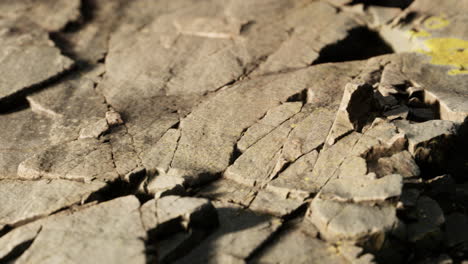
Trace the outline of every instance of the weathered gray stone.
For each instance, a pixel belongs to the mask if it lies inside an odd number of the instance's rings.
[[[298,102],[293,102],[291,103],[284,103],[268,111],[265,116],[256,123],[247,129],[240,139],[237,143],[237,147],[241,152],[245,152],[248,148],[264,137],[281,124],[287,120],[300,111],[302,107],[302,103]]]
[[[410,153],[407,151],[403,151],[388,157],[379,158],[377,161],[375,173],[379,176],[382,176],[392,174],[398,174],[406,178],[418,177],[420,174],[420,170]]]
[[[143,226],[144,226],[146,230],[153,230],[157,233],[168,233],[172,231],[171,228],[184,227],[182,228],[195,227],[208,229],[216,227],[218,222],[216,210],[210,202],[209,200],[202,198],[182,197],[169,195],[158,199],[153,199],[142,205],[141,210]]]
[[[266,189],[274,192],[284,197],[289,197],[297,199],[302,200],[308,197],[312,193],[317,191],[317,186],[313,182],[312,178],[310,177],[310,173],[313,171],[315,163],[317,159],[318,155],[318,151],[313,151],[309,153],[304,155],[298,159],[285,170],[281,173],[266,186]]]
[[[371,236],[375,238],[383,235],[392,228],[396,221],[396,208],[391,205],[384,205],[377,206],[362,204],[335,202],[331,200],[324,200],[316,197],[312,202],[308,216],[317,227],[324,238],[330,241],[345,240],[357,241],[361,239],[369,239]],[[377,249],[380,246],[376,245]],[[351,221],[348,219],[354,219]]]
[[[371,112],[373,99],[373,89],[368,83],[348,83],[345,88],[345,92],[341,101],[339,109],[336,114],[335,120],[328,136],[327,141],[328,144],[332,145],[336,142],[338,138],[354,130],[360,130],[367,120]]]
[[[287,197],[281,196],[276,193],[264,190],[260,190],[256,195],[252,202],[249,206],[249,209],[260,212],[267,213],[278,216],[284,216],[290,214],[300,207],[303,203],[302,201],[293,199],[288,199]]]
[[[345,202],[369,202],[382,201],[394,197],[399,197],[401,193],[403,183],[402,182],[402,178],[399,174],[388,175],[376,180],[375,175],[368,175],[354,178],[347,178],[341,179],[341,178],[330,180],[322,189],[318,195],[323,199],[327,199]]]
[[[116,180],[119,176],[115,168],[112,153],[112,149],[110,143],[103,143],[93,139],[82,139],[63,144],[51,146],[29,158],[22,162],[18,167],[18,178],[31,180],[36,179],[62,179],[89,182],[95,179],[106,182]]]
[[[93,193],[104,187],[104,183],[94,182],[87,184],[64,180],[48,180],[30,181],[8,180],[0,180],[0,191],[2,194],[2,206],[0,209],[0,229],[6,225],[14,226],[46,216],[58,210],[75,204],[79,204],[83,202]]]
[[[51,128],[51,120],[38,115],[34,113],[29,109],[3,115],[0,115],[0,134],[9,136],[0,136],[0,178],[17,178],[17,172],[18,166],[21,162],[30,157],[50,144],[49,137],[49,132]]]
[[[31,236],[22,238],[22,241],[34,239],[32,245],[14,262],[21,263],[29,263],[52,262],[63,263],[92,262],[96,261],[100,262],[125,263],[145,263],[145,251],[144,239],[146,234],[141,223],[139,209],[140,204],[134,196],[127,196],[89,207],[73,212],[64,212],[45,219],[39,223],[35,222],[15,229],[0,239],[0,244],[6,243],[12,237],[18,238],[26,232],[35,234],[35,238]],[[36,231],[39,224],[41,231]]]
[[[289,228],[281,234],[275,239],[275,243],[272,243],[262,250],[251,262],[254,263],[332,263],[348,263],[333,246],[322,241],[315,237],[311,236],[304,231],[304,222],[295,226]]]
[[[233,150],[233,146],[242,133],[243,130],[251,125],[262,116],[267,110],[290,96],[307,88],[311,88],[316,94],[317,101],[324,97],[323,103],[327,103],[327,101],[336,102],[334,98],[323,94],[326,87],[333,87],[337,88],[349,79],[347,77],[323,81],[311,83],[308,82],[325,71],[334,69],[338,72],[345,70],[331,65],[325,65],[276,76],[268,76],[241,83],[235,87],[218,92],[214,97],[198,106],[191,114],[181,121],[182,134],[173,161],[173,166],[177,168],[207,171],[213,173],[221,171],[228,166],[230,155]],[[347,73],[352,69],[347,63],[341,66],[349,67]],[[220,126],[224,129],[219,130]]]
[[[234,256],[238,259],[245,259],[258,247],[270,237],[278,228],[281,224],[281,220],[265,215],[256,214],[248,210],[244,210],[231,204],[215,203],[218,213],[220,225],[218,229],[197,247],[191,251],[188,255],[175,263],[217,263],[218,255],[223,255]]]
[[[412,124],[406,121],[396,121],[395,124],[397,125],[399,130],[403,131],[408,139],[409,144],[408,149],[414,156],[418,148],[423,148],[427,146],[430,141],[435,140],[443,140],[447,137],[455,135],[456,131],[456,126],[454,122],[443,120],[433,120],[420,123]]]
[[[217,181],[208,185],[200,190],[197,194],[203,197],[206,197],[212,200],[220,201],[226,203],[230,203],[239,204],[243,206],[248,206],[252,201],[255,197],[255,190],[249,186],[243,185],[231,180],[227,179],[221,179]]]
[[[60,1],[46,0],[35,1],[29,0],[5,0],[0,3],[0,8],[3,12],[2,15],[8,17],[22,19],[29,18],[47,31],[58,31],[65,27],[66,24],[79,18],[80,14],[80,0],[74,0],[69,1],[65,0],[58,0]]]
[[[46,32],[26,20],[10,20],[2,19],[0,22],[0,43],[2,50],[0,53],[0,70],[2,74],[0,78],[0,100],[5,100],[12,96],[21,92],[25,89],[50,79],[71,68],[73,62],[68,58],[60,54],[60,50],[50,41]]]

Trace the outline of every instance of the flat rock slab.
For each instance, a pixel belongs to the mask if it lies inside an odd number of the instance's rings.
[[[0,54],[0,62],[2,75],[0,78],[0,101],[5,100],[27,88],[38,84],[58,75],[63,72],[71,68],[73,61],[61,54],[59,49],[55,47],[51,40],[49,40],[47,32],[41,29],[26,20],[10,20],[2,19],[0,22],[0,44],[3,48]]]
[[[391,259],[395,262],[458,261],[468,254],[466,204],[468,92],[467,0],[449,0],[435,3],[431,0],[362,1],[340,0],[159,0],[105,1],[95,0],[0,0],[0,223],[0,262],[11,263],[96,263],[373,263]]]
[[[27,241],[32,238],[33,242],[28,249],[16,262],[23,263],[58,262],[62,263],[91,262],[98,261],[103,262],[110,261],[114,263],[145,263],[144,244],[142,240],[147,235],[142,225],[138,209],[140,204],[134,196],[127,196],[80,210],[76,212],[64,213],[21,227],[2,237],[0,243],[8,247],[10,243]],[[36,233],[33,237],[21,236],[22,232],[32,234]],[[40,231],[34,228],[39,225]],[[52,255],[47,252],[54,251]],[[115,251],[116,247],[120,250]]]
[[[31,181],[9,180],[0,180],[0,189],[3,195],[3,204],[0,211],[0,228],[6,225],[13,226],[47,216],[54,212],[72,205],[82,203],[92,194],[105,186],[103,183],[94,182],[87,184],[78,182],[63,180],[45,180]]]

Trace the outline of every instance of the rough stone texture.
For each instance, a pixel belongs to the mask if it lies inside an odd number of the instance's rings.
[[[179,225],[186,228],[190,227],[197,227],[212,228],[216,226],[218,221],[216,211],[208,199],[174,196],[166,196],[156,200],[151,200],[142,205],[141,210],[143,226],[148,230],[153,230],[158,233],[165,232],[171,232],[170,228],[175,225]]]
[[[110,261],[114,263],[145,263],[144,244],[142,240],[146,235],[142,226],[138,209],[140,204],[134,196],[127,196],[74,212],[62,213],[16,229],[0,239],[0,244],[16,241],[20,239],[24,241],[32,237],[18,237],[21,233],[34,231],[34,226],[40,225],[40,231],[36,232],[33,242],[25,253],[15,261],[19,263],[43,263],[58,262],[63,263],[92,262],[97,261],[101,262]],[[49,254],[52,250],[55,254]]]
[[[2,48],[0,55],[0,70],[2,74],[0,78],[0,101],[7,99],[25,89],[38,84],[58,75],[71,67],[73,63],[70,59],[60,54],[60,50],[50,41],[46,32],[26,20],[14,20],[0,19],[0,44]],[[18,72],[23,72],[19,76]]]
[[[80,15],[80,0],[70,0],[72,1],[64,0],[57,1],[51,0],[42,0],[38,1],[26,0],[5,0],[0,3],[0,9],[3,11],[2,16],[20,19],[29,18],[35,23],[39,25],[44,29],[48,31],[57,31],[65,27],[67,23],[77,20]]]
[[[467,0],[402,0],[360,1],[338,0],[160,0],[105,1],[93,0],[5,0],[0,5],[0,177],[0,263],[313,263],[460,263],[468,254],[466,226],[468,155],[467,105],[468,61]]]
[[[281,225],[281,220],[267,215],[260,215],[248,210],[244,210],[239,207],[229,204],[215,203],[218,212],[220,227],[201,244],[194,249],[190,254],[175,263],[217,263],[220,254],[243,259],[247,258],[253,251],[257,247],[267,240],[270,235],[275,232],[277,228]]]
[[[76,204],[82,203],[94,192],[104,187],[104,184],[96,182],[85,184],[73,181],[59,180],[20,181],[18,180],[0,180],[0,188],[4,202],[0,210],[0,229],[5,225],[10,225],[12,226],[46,216],[60,209]]]

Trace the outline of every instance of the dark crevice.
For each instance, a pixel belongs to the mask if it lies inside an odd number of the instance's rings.
[[[234,163],[242,154],[242,152],[238,149],[237,145],[238,144],[234,145],[233,150],[230,157],[229,162],[230,165],[234,164]]]
[[[45,89],[50,86],[57,84],[68,78],[72,74],[78,70],[78,67],[75,66],[56,75],[48,79],[33,85],[20,90],[0,100],[0,114],[6,114],[22,110],[29,108],[29,104],[26,99],[27,96],[41,91]]]
[[[107,184],[107,186],[89,196],[89,198],[84,202],[88,203],[96,201],[99,202],[103,202],[111,200],[116,198],[125,196],[130,195],[135,195],[139,199],[142,204],[152,198],[148,194],[140,193],[138,190],[141,183],[143,181],[146,174],[146,170],[144,173],[142,172],[134,178],[133,177],[131,182],[126,181],[121,179],[116,180]]]
[[[404,9],[408,7],[415,0],[354,0],[348,5],[364,4],[366,8],[367,7],[372,5],[375,6],[390,7],[394,7]]]
[[[357,60],[364,60],[373,57],[386,54],[394,53],[394,52],[390,45],[383,40],[377,32],[373,31],[366,27],[359,27],[349,30],[346,38],[336,43],[325,46],[320,52],[319,57],[311,64],[313,65],[332,62],[341,62]]]
[[[67,33],[72,32],[76,32],[82,29],[84,25],[85,25],[95,17],[95,13],[94,11],[96,8],[95,1],[97,0],[81,0],[80,11],[80,16],[76,21],[72,21],[68,23],[62,31],[63,32]]]

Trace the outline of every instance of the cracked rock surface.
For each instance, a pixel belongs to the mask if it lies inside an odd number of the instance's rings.
[[[0,263],[406,263],[463,263],[468,257],[468,63],[468,0],[435,2],[431,0],[363,1],[337,0],[161,0],[108,1],[88,0],[5,0],[0,2],[0,194]]]

